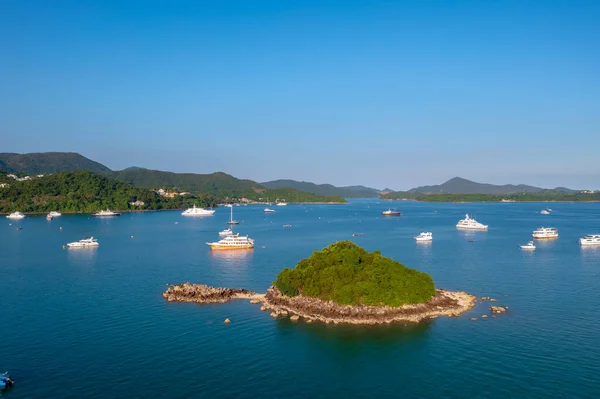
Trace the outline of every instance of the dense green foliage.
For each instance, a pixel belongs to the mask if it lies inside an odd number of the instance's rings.
[[[84,170],[98,173],[111,170],[110,169],[77,153],[55,152],[48,152],[44,153],[30,153],[26,154],[6,153],[0,153],[0,170],[10,173],[15,173],[19,175],[31,175],[55,173],[67,171]]]
[[[380,195],[379,190],[363,186],[359,186],[337,187],[330,184],[317,184],[309,182],[290,180],[278,180],[262,183],[261,184],[266,187],[271,189],[284,188],[292,188],[301,191],[318,195],[327,196],[336,196],[348,198],[374,198]]]
[[[2,182],[8,182],[11,186],[7,188],[0,188],[0,212],[46,212],[50,211],[73,212],[92,212],[108,208],[115,210],[141,209],[135,206],[130,206],[128,202],[142,201],[146,204],[141,208],[146,210],[167,209],[178,209],[190,206],[195,203],[199,206],[210,206],[216,204],[216,198],[211,196],[189,197],[178,196],[172,199],[162,197],[150,190],[139,188],[86,171],[58,173],[28,181],[20,182],[1,178]]]
[[[291,296],[300,295],[318,298],[326,301],[331,300],[339,304],[389,306],[400,306],[406,304],[422,303],[430,300],[435,293],[435,288],[432,278],[427,274],[404,266],[398,262],[383,256],[377,251],[369,253],[350,241],[341,241],[314,253],[308,258],[300,261],[295,269],[286,268],[280,272],[274,284],[284,295]]]
[[[593,193],[571,192],[567,192],[551,190],[547,190],[539,192],[519,193],[499,195],[487,194],[421,194],[405,192],[394,192],[381,196],[382,199],[396,200],[397,199],[411,199],[426,202],[499,202],[503,201],[534,202],[556,201],[567,202],[600,201],[600,192]]]
[[[516,185],[509,184],[505,185],[499,185],[479,183],[458,177],[455,177],[439,185],[417,187],[409,190],[411,193],[426,194],[479,194],[502,195],[518,193],[534,193],[548,191],[539,187],[520,184]],[[561,187],[556,187],[553,191],[572,192],[577,191]]]

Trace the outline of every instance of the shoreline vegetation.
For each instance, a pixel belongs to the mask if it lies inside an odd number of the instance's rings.
[[[381,196],[380,199],[385,200],[410,200],[420,202],[447,202],[458,203],[481,202],[500,202],[504,203],[521,202],[600,202],[600,192],[584,192],[568,193],[551,190],[537,193],[518,193],[501,195],[495,194],[426,194],[406,192],[393,192]]]
[[[187,302],[201,304],[225,303],[235,299],[245,299],[254,304],[261,304],[261,311],[271,311],[271,318],[288,317],[295,321],[301,318],[307,322],[320,322],[328,324],[365,324],[369,325],[394,323],[399,322],[419,322],[423,320],[436,318],[440,316],[457,317],[461,314],[472,309],[478,298],[465,292],[454,292],[438,289],[433,297],[427,302],[416,304],[408,304],[396,307],[382,306],[348,305],[341,305],[331,301],[325,301],[315,298],[301,296],[291,297],[285,296],[274,286],[269,287],[266,293],[262,294],[243,289],[222,288],[212,287],[202,284],[192,284],[188,282],[183,284],[169,285],[163,296],[168,302]]]

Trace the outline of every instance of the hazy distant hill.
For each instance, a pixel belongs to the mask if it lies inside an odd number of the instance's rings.
[[[91,160],[77,153],[63,152],[48,152],[44,153],[29,153],[25,154],[7,153],[0,153],[0,169],[9,173],[24,174],[48,174],[68,171],[83,170],[98,173],[110,171],[109,168],[97,162]]]
[[[411,189],[409,192],[423,194],[499,194],[522,193],[533,193],[545,191],[547,190],[539,187],[524,185],[498,185],[478,183],[458,177],[455,177],[440,185],[424,186]],[[574,190],[559,187],[553,191],[574,192]]]
[[[287,179],[281,179],[283,180],[278,180],[261,183],[263,186],[274,189],[281,188],[292,188],[301,191],[312,193],[317,195],[332,196],[337,196],[349,198],[361,198],[378,197],[380,194],[379,190],[363,186],[355,186],[337,187],[330,184],[317,184],[309,182],[291,180]]]

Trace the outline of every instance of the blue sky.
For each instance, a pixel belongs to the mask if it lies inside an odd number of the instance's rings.
[[[596,1],[260,1],[39,1],[5,0],[0,2],[0,152],[75,151],[117,170],[133,165],[169,171],[206,173],[218,170],[259,181],[287,178],[340,185],[361,184],[398,189],[440,183],[455,175],[488,183],[525,183],[551,187],[600,188],[600,2]]]

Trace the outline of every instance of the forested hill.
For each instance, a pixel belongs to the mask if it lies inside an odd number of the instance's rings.
[[[12,173],[22,175],[31,175],[57,173],[67,171],[84,170],[96,173],[106,172],[111,170],[109,168],[97,162],[91,160],[77,153],[63,152],[46,152],[44,153],[29,153],[25,154],[7,153],[0,153],[0,170],[8,173]]]
[[[458,177],[455,177],[439,185],[423,186],[412,189],[408,192],[420,194],[499,194],[526,193],[542,192],[547,190],[543,188],[521,184],[517,185],[510,184],[504,185],[498,185],[479,183]],[[557,188],[552,191],[574,192],[574,190],[563,188]]]
[[[349,198],[374,198],[379,196],[380,192],[376,189],[363,186],[357,186],[337,187],[330,184],[317,184],[309,182],[291,180],[289,179],[281,179],[283,180],[278,180],[261,183],[264,186],[270,188],[292,188],[301,191],[312,193],[319,195],[332,196],[337,196]]]

